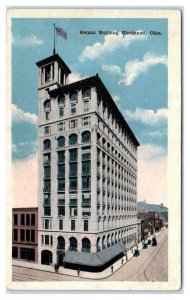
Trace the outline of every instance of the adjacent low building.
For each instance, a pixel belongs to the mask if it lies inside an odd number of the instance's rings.
[[[38,260],[38,208],[13,208],[12,213],[12,258],[14,259],[31,261],[32,262],[37,262]]]
[[[141,239],[143,240],[147,239],[150,234],[152,235],[153,234],[158,231],[163,227],[163,223],[158,212],[150,211],[146,212],[139,212],[137,215],[138,218],[141,222]]]

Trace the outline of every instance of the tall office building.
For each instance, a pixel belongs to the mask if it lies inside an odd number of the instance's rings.
[[[98,75],[94,76],[68,84],[68,76],[72,72],[57,53],[38,62],[39,74],[38,88],[39,92],[39,201],[38,209],[39,213],[38,247],[39,251],[39,263],[44,264],[52,264],[57,263],[66,267],[90,270],[101,270],[123,255],[123,253],[137,242],[137,212],[136,208],[137,190],[137,149],[139,143]]]

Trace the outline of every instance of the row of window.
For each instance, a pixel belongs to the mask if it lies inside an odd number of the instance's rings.
[[[18,237],[19,233],[18,229],[13,229],[13,241],[31,242],[35,242],[35,230],[21,229],[20,230],[20,237],[19,235]]]
[[[18,226],[19,224],[25,226],[23,225],[31,226],[35,226],[35,214],[13,214],[13,224],[14,226]]]
[[[88,131],[86,131],[82,133],[81,138],[82,136],[81,142],[83,143],[87,143],[91,142],[91,133]],[[74,133],[70,135],[69,138],[68,144],[70,145],[74,145],[78,143],[78,135]],[[57,138],[57,147],[64,147],[65,145],[65,137],[63,136],[61,136]],[[50,150],[51,148],[51,140],[47,139],[43,141],[43,149],[46,150]]]
[[[92,117],[89,116],[81,118],[81,124],[83,127],[91,125],[91,118]],[[73,129],[78,127],[78,119],[74,119],[69,121],[69,129]],[[62,132],[60,131],[64,131],[66,130],[65,123],[67,122],[59,122],[57,125],[57,131]],[[51,125],[47,125],[49,126],[45,126],[43,127],[44,133],[45,134],[51,134]]]
[[[21,248],[16,247],[12,247],[12,257],[15,258],[24,259],[30,261],[35,261],[35,249],[29,248],[25,248],[21,247]]]

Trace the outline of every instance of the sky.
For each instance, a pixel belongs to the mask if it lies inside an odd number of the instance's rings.
[[[38,92],[37,88],[38,78],[38,69],[35,63],[40,60],[53,54],[53,23],[67,32],[67,40],[56,36],[56,51],[62,58],[72,71],[69,80],[71,82],[94,75],[98,73],[140,143],[138,151],[138,171],[137,200],[157,204],[164,203],[167,207],[167,124],[168,102],[168,70],[167,66],[168,44],[167,19],[52,19],[12,19],[12,143],[13,177],[13,207],[37,206],[37,188],[38,184],[37,173],[37,148]],[[132,32],[143,31],[144,35],[121,34],[125,31]],[[109,31],[116,32],[119,34],[100,34],[99,31]],[[95,32],[95,34],[84,34],[85,31]],[[156,35],[150,34],[154,31],[162,34]]]

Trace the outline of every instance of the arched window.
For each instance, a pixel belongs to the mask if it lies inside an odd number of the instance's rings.
[[[87,238],[83,238],[82,241],[82,251],[85,252],[90,252],[91,248],[91,243],[89,239]]]
[[[112,233],[111,240],[111,245],[114,245],[114,233]]]
[[[47,139],[43,142],[44,148],[44,150],[47,150],[51,149],[51,141],[48,139]]]
[[[65,145],[65,139],[62,135],[61,137],[59,137],[57,141],[58,141],[58,147],[64,147]]]
[[[72,92],[74,93],[71,93],[69,99],[70,97],[70,102],[77,102],[77,92]]]
[[[77,239],[73,237],[72,237],[68,240],[70,241],[70,245],[69,250],[73,251],[77,251],[77,245],[78,247]]]
[[[91,141],[91,133],[88,131],[86,131],[82,133],[82,143],[86,143]]]
[[[105,249],[106,248],[105,237],[106,236],[103,236],[102,241],[102,249]]]
[[[110,235],[108,235],[107,238],[107,247],[110,247]]]
[[[65,250],[65,239],[61,236],[60,235],[57,239],[57,243],[58,241],[57,245],[57,249],[60,250]]]
[[[41,264],[48,265],[52,264],[52,252],[51,252],[47,250],[43,250],[41,253]]]
[[[60,107],[64,105],[65,103],[65,96],[64,95],[60,95],[58,98],[58,106]]]
[[[83,99],[87,98],[91,98],[91,90],[89,89],[84,89],[82,92],[82,97]]]
[[[99,132],[97,134],[97,143],[100,144],[101,144],[101,139],[100,141],[101,136]]]
[[[44,110],[50,110],[51,108],[51,104],[50,100],[46,100],[44,103]]]
[[[97,252],[101,251],[101,248],[100,237],[98,237],[96,245],[97,251]]]
[[[69,137],[69,144],[72,145],[77,144],[78,137],[77,134],[71,134]]]
[[[115,243],[117,243],[118,242],[117,231],[115,234]]]

